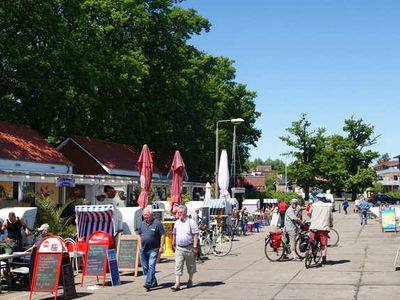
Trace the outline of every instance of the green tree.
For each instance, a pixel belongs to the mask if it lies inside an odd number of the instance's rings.
[[[390,157],[388,153],[384,153],[378,160],[378,162],[385,162],[390,161]]]
[[[285,136],[281,136],[280,139],[285,142],[290,147],[295,148],[295,150],[287,152],[285,155],[292,155],[295,159],[288,169],[289,178],[293,179],[298,185],[304,189],[305,195],[305,199],[308,200],[309,198],[310,187],[316,186],[316,178],[319,174],[319,167],[317,164],[316,156],[325,146],[324,129],[320,128],[316,130],[310,130],[311,123],[306,119],[306,115],[302,113],[300,120],[292,122],[292,127],[286,129],[291,135]]]
[[[325,191],[330,190],[333,192],[341,192],[345,188],[346,180],[348,179],[347,162],[342,152],[349,146],[349,142],[346,139],[339,135],[332,135],[327,137],[326,138],[326,144],[316,156],[316,164],[319,168],[318,173],[318,179],[316,185],[316,187]]]
[[[254,145],[262,132],[253,126],[260,114],[255,109],[255,93],[246,89],[245,85],[235,82],[235,70],[232,60],[224,57],[215,57],[200,51],[187,43],[191,37],[208,31],[211,25],[208,20],[198,15],[194,9],[182,9],[177,0],[143,0],[139,1],[107,0],[44,0],[39,3],[19,0],[0,0],[0,119],[29,125],[54,144],[73,134],[84,135],[128,144],[138,149],[146,142],[154,152],[156,164],[162,167],[169,167],[175,149],[181,149],[192,180],[203,176],[212,177],[215,136],[215,124],[217,120],[240,117],[246,121],[237,128],[239,158],[248,158],[249,145]],[[232,149],[232,127],[221,128],[221,148]]]
[[[380,153],[370,150],[365,149],[376,143],[377,137],[374,136],[374,126],[366,123],[361,119],[356,120],[352,118],[345,120],[343,131],[348,134],[345,136],[346,146],[343,150],[343,155],[346,165],[348,174],[348,178],[345,183],[345,187],[352,193],[352,200],[356,200],[357,194],[370,187],[377,178],[376,172],[369,165],[378,157]]]

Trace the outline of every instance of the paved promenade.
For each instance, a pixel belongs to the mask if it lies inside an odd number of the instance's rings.
[[[254,233],[247,237],[242,237],[234,241],[233,251],[229,256],[221,258],[210,256],[208,260],[198,266],[198,271],[194,279],[194,287],[186,289],[184,283],[182,291],[172,293],[170,289],[174,281],[173,269],[174,265],[172,260],[159,264],[157,276],[160,286],[147,293],[143,287],[143,277],[122,276],[122,285],[117,287],[108,286],[97,290],[87,290],[87,286],[95,284],[95,280],[92,276],[85,278],[85,287],[76,286],[79,298],[86,299],[244,299],[396,299],[400,293],[400,271],[394,271],[393,262],[397,248],[400,242],[399,235],[393,232],[382,232],[379,222],[369,220],[369,224],[365,226],[360,226],[358,215],[351,214],[347,215],[335,213],[335,228],[339,231],[340,237],[339,246],[328,250],[328,265],[317,268],[305,269],[303,262],[269,262],[264,256],[264,237],[269,228],[263,228],[261,233]],[[27,299],[29,292],[5,292],[0,295],[0,299]],[[32,299],[52,299],[49,293],[35,293]],[[76,276],[76,282],[80,282],[80,276]],[[60,300],[63,293],[60,288]],[[185,284],[188,277],[184,277]]]

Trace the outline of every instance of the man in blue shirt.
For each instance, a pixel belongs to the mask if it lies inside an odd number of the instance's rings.
[[[367,222],[367,213],[370,207],[370,204],[363,198],[362,198],[358,205],[358,208],[360,216],[361,225],[365,224],[366,226]]]
[[[141,263],[143,268],[143,272],[146,277],[144,288],[149,292],[150,288],[158,286],[157,280],[155,279],[157,256],[163,252],[165,234],[163,226],[158,219],[154,219],[153,216],[152,209],[148,207],[143,209],[143,220],[140,225],[137,232],[139,237],[138,242],[139,242]]]

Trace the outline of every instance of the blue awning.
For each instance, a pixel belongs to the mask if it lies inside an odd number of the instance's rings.
[[[203,207],[208,207],[212,209],[215,208],[219,209],[222,208],[226,208],[226,200],[224,199],[206,199],[205,201],[204,199]]]

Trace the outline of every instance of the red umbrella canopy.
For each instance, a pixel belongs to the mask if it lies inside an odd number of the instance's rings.
[[[171,167],[172,176],[171,195],[172,193],[171,200],[171,211],[175,212],[174,211],[174,207],[175,207],[181,204],[181,195],[185,165],[179,151],[175,151],[175,153],[173,161]]]
[[[139,206],[143,208],[147,206],[148,202],[148,197],[152,178],[153,168],[153,161],[151,153],[149,148],[146,143],[141,150],[140,156],[137,163],[137,167],[139,172],[140,178],[141,193],[140,193],[138,201]]]

